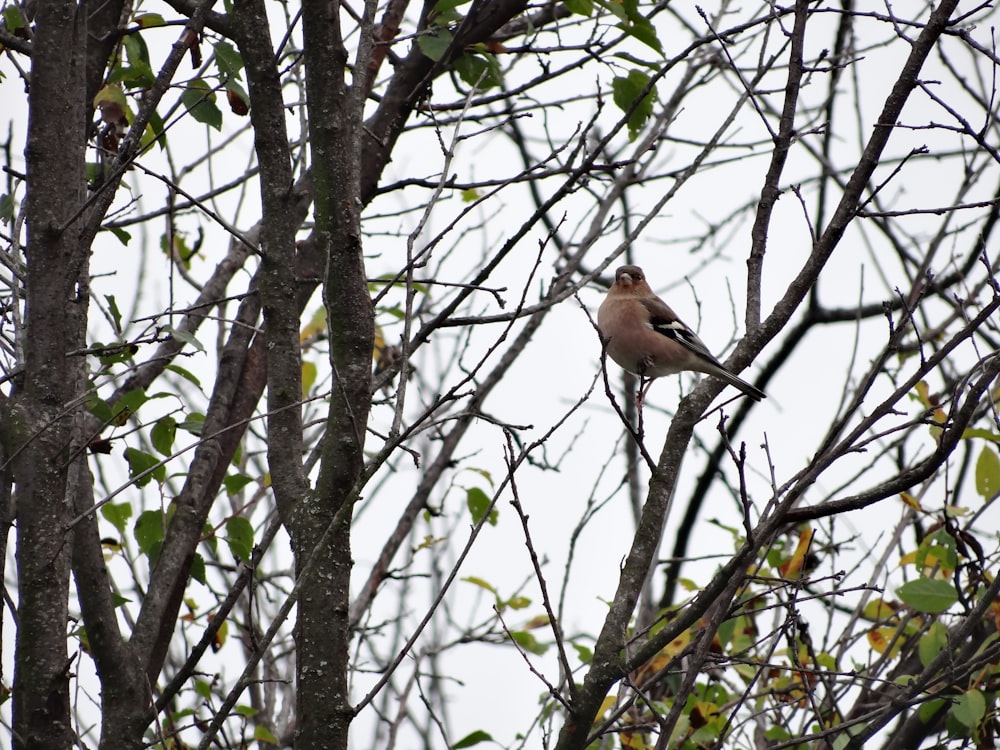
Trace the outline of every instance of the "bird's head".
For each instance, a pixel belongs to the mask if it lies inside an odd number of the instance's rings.
[[[645,280],[645,275],[641,268],[635,265],[623,265],[616,269],[615,273],[616,285],[623,291],[633,291],[636,285],[642,284]]]

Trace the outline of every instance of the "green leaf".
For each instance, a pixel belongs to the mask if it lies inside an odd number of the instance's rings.
[[[125,449],[125,457],[128,462],[130,476],[135,482],[138,487],[143,487],[152,479],[156,479],[157,483],[162,483],[166,477],[166,470],[164,465],[154,456],[138,449],[129,447]]]
[[[191,563],[190,575],[192,579],[204,585],[207,585],[206,576],[206,566],[204,558],[201,554],[195,553]]]
[[[220,41],[214,42],[214,47],[216,58],[216,63],[220,73],[237,79],[241,78],[242,72],[244,67],[244,63],[240,54],[232,45],[225,41]]]
[[[511,638],[524,650],[537,655],[542,655],[547,651],[548,646],[538,641],[533,634],[528,631],[512,631],[510,634]]]
[[[977,491],[986,501],[995,496],[1000,489],[1000,458],[995,450],[988,445],[984,445],[977,460],[975,474]]]
[[[165,233],[160,236],[160,248],[164,255],[171,259],[172,261],[181,263],[185,269],[190,269],[191,265],[191,259],[197,255],[197,247],[192,248],[187,241],[185,234],[179,231],[169,234]]]
[[[122,334],[122,316],[114,295],[105,295],[104,298],[108,305],[109,312],[112,318],[116,334]]]
[[[628,19],[628,14],[623,3],[616,0],[598,0],[599,5],[610,12],[622,22],[626,22]]]
[[[117,608],[133,601],[129,598],[116,593],[112,592],[112,602],[114,607]]]
[[[247,562],[251,559],[254,543],[252,526],[247,518],[240,516],[235,516],[226,521],[226,540],[231,552],[236,559],[242,562]]]
[[[231,497],[237,494],[247,485],[254,481],[251,477],[241,474],[232,474],[225,477],[223,482],[227,495]]]
[[[613,2],[620,2],[621,6],[626,18],[630,23],[635,24],[650,23],[649,19],[644,16],[639,6],[639,0],[610,0]]]
[[[141,552],[146,555],[157,545],[162,543],[164,536],[164,525],[163,512],[159,510],[148,510],[139,515],[134,526],[133,534]]]
[[[201,413],[193,412],[188,414],[186,419],[178,424],[178,427],[196,436],[201,436],[205,420],[205,416]]]
[[[852,738],[852,730],[848,729],[846,732],[841,732],[835,735],[832,747],[833,750],[844,750],[849,745]]]
[[[106,346],[98,342],[94,342],[90,348],[90,353],[97,357],[102,366],[106,367],[131,360],[138,351],[138,347],[133,344],[110,344]],[[120,424],[126,420],[130,414],[130,412],[123,414]]]
[[[222,120],[222,111],[215,105],[216,96],[207,83],[200,79],[195,79],[189,83],[187,88],[181,96],[181,103],[196,121],[210,126],[217,130],[221,130]]]
[[[564,5],[571,13],[588,17],[593,15],[594,5],[592,0],[565,0]]]
[[[171,455],[174,441],[176,436],[177,422],[173,417],[165,416],[157,421],[151,431],[150,436],[154,449],[163,455],[167,456]]]
[[[12,33],[26,28],[26,24],[18,4],[8,4],[3,10],[3,14],[4,24],[7,31]]]
[[[100,510],[103,517],[113,525],[120,533],[124,533],[127,525],[128,520],[132,515],[132,506],[127,502],[117,504],[107,503],[101,506]]]
[[[733,617],[723,621],[717,631],[717,637],[721,645],[724,646],[729,644],[735,632],[737,625],[737,618]]]
[[[131,234],[120,227],[106,227],[104,228],[120,241],[122,245],[127,247],[129,242],[131,239]]]
[[[577,643],[571,643],[571,645],[576,652],[578,657],[583,664],[589,664],[593,657],[593,652],[591,648]]]
[[[143,131],[140,141],[140,147],[142,151],[148,150],[151,145],[157,141],[158,137],[162,132],[155,129],[152,121],[149,121]],[[165,144],[161,140],[159,144],[162,150]]]
[[[207,700],[211,698],[212,692],[212,688],[211,683],[203,679],[196,679],[194,687],[196,694]]]
[[[929,665],[934,658],[948,645],[947,634],[947,629],[939,622],[933,622],[925,633],[920,637],[918,647],[918,653],[921,664],[925,667]]]
[[[786,740],[791,738],[791,734],[783,727],[776,725],[768,728],[764,733],[764,738],[769,740],[776,741]]]
[[[488,733],[482,730],[475,730],[463,738],[452,745],[453,750],[458,750],[476,745],[482,742],[487,742],[493,740],[492,736]]]
[[[637,69],[632,69],[626,77],[615,77],[612,85],[614,103],[625,113],[629,113],[627,122],[630,140],[634,141],[645,124],[652,114],[655,100],[655,88],[640,99],[641,94],[650,81],[650,77],[645,73]]]
[[[952,716],[965,726],[971,729],[975,729],[985,714],[986,705],[984,695],[978,690],[972,689],[958,697],[950,709]]]
[[[151,546],[147,555],[148,562],[150,573],[154,569],[162,549],[163,541],[158,541]]]
[[[104,179],[104,165],[99,163],[94,163],[88,162],[85,166],[85,177],[88,183],[93,183]]]
[[[481,90],[485,90],[499,86],[501,82],[499,66],[494,56],[483,53],[482,56],[475,54],[463,54],[454,61],[454,67],[464,82]]]
[[[86,408],[103,423],[107,424],[111,422],[114,417],[114,413],[111,408],[111,405],[105,400],[98,396],[96,390],[92,390],[87,394]]]
[[[489,524],[494,526],[497,524],[498,512],[496,508],[490,508],[491,501],[488,495],[480,488],[473,487],[466,490],[467,494],[467,506],[472,516],[474,524],[479,524],[488,510],[489,513],[487,520]]]
[[[471,583],[484,589],[496,595],[496,590],[494,586],[483,579],[475,576],[470,576],[460,579],[464,581]]]
[[[639,17],[630,23],[622,23],[617,26],[627,34],[651,48],[662,55],[662,45],[656,34],[655,28],[649,20],[643,17]]]
[[[8,193],[0,194],[0,220],[5,224],[9,223],[13,220],[15,211],[15,201],[13,195]]]
[[[123,111],[128,111],[128,105],[124,93],[120,86],[114,85],[105,85],[95,96],[93,101],[94,107],[99,109],[102,104],[113,104],[118,106]]]
[[[218,556],[218,538],[212,525],[206,522],[201,536],[201,540],[211,551],[213,557]]]
[[[944,699],[932,699],[920,705],[918,711],[918,715],[922,722],[926,724],[930,723],[937,713],[946,703]]]
[[[194,374],[182,367],[175,364],[167,365],[166,369],[179,375],[186,380],[187,380],[200,389],[201,387],[200,381]]]
[[[136,413],[141,406],[149,400],[144,390],[140,389],[135,389],[124,394],[117,400],[112,408],[113,413],[118,417],[124,414],[126,419],[132,414]]]
[[[897,594],[904,603],[918,611],[928,613],[939,613],[946,610],[957,601],[958,597],[953,585],[947,581],[938,579],[920,578],[906,583],[897,588]]]
[[[645,67],[654,73],[659,71],[661,67],[661,62],[645,60],[632,54],[625,52],[614,53],[613,57],[627,62],[633,65],[637,65]]]
[[[135,17],[134,22],[142,28],[150,28],[166,26],[166,22],[162,15],[155,13],[145,13]]]
[[[269,731],[267,727],[262,724],[257,724],[254,729],[254,740],[260,742],[270,744],[276,746],[280,744],[276,737]]]
[[[988,440],[996,443],[1000,443],[1000,435],[989,430],[980,428],[968,428],[963,431],[961,438],[966,440],[978,438]]]
[[[439,14],[454,10],[458,7],[472,1],[470,0],[438,0],[434,7],[434,12]]]
[[[154,111],[151,115],[150,120],[142,140],[142,145],[146,146],[155,140],[158,144],[162,151],[167,145],[166,141],[165,124],[160,115]]]
[[[173,328],[172,326],[165,326],[164,331],[170,334],[175,339],[185,344],[189,344],[201,352],[206,352],[205,348],[195,336],[189,332]]]
[[[192,708],[187,708],[182,710],[173,712],[170,713],[171,723],[176,724],[181,724],[183,719],[189,716],[193,716],[197,712]]]
[[[915,555],[916,564],[922,568],[935,568],[941,571],[950,572],[956,569],[958,562],[957,546],[955,540],[947,531],[942,528],[929,536],[922,541]]]
[[[156,77],[151,66],[149,52],[141,34],[126,34],[123,39],[123,44],[129,65],[129,75],[121,80],[127,80],[130,86],[138,88],[148,88],[154,84]]]
[[[438,61],[446,52],[450,46],[452,41],[452,36],[450,32],[444,29],[438,29],[433,33],[429,33],[421,34],[418,38],[418,45],[422,53],[433,61]]]
[[[816,658],[816,664],[831,672],[837,669],[837,663],[835,657],[831,654],[827,652],[818,652]]]
[[[260,712],[253,707],[245,704],[235,706],[235,711],[238,715],[250,718],[258,714]]]

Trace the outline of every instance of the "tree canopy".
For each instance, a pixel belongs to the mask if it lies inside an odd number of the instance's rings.
[[[0,204],[0,559],[4,565],[0,719],[13,748],[350,747],[894,748],[995,746],[998,723],[1000,422],[996,219],[1000,197],[994,8],[948,0],[863,6],[852,0],[701,4],[628,0],[394,0],[351,2],[4,0],[0,89],[9,109]],[[728,367],[769,395],[759,404],[693,373],[656,380],[640,409],[632,398],[639,383],[608,359],[594,317],[618,265],[633,262]]]

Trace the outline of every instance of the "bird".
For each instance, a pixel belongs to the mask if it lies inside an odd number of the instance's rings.
[[[598,310],[597,325],[608,356],[622,368],[646,381],[636,396],[636,404],[640,406],[653,379],[686,371],[695,371],[714,376],[737,388],[757,402],[766,397],[765,393],[728,370],[711,353],[694,331],[681,321],[674,311],[652,291],[641,268],[635,265],[623,265],[615,270],[615,281]]]

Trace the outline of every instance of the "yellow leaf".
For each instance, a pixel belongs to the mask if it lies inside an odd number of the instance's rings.
[[[904,638],[896,638],[898,627],[879,627],[869,631],[867,635],[869,643],[875,651],[881,654],[885,653],[891,643],[890,657],[894,657],[899,652]]]
[[[1000,489],[1000,457],[995,450],[991,449],[988,445],[984,445],[976,462],[975,472],[976,490],[986,500],[991,499]]]
[[[301,383],[302,397],[307,399],[317,377],[317,368],[316,364],[310,361],[303,361],[301,367]]]
[[[702,701],[697,701],[691,711],[689,719],[691,727],[699,729],[719,717],[719,707],[714,703]]]
[[[885,628],[878,628],[870,630],[867,635],[869,643],[874,650],[880,654],[884,652],[888,646],[888,639],[885,631],[890,630]],[[890,636],[893,631],[889,631]]]
[[[798,577],[802,569],[807,554],[811,544],[814,532],[811,529],[807,528],[801,531],[796,549],[791,558],[778,566],[778,570],[781,576],[785,578],[794,578]]]
[[[908,552],[901,557],[899,562],[900,566],[908,565],[912,565],[916,563],[917,550],[912,551]]]
[[[304,343],[308,340],[314,339],[322,334],[326,332],[326,311],[325,307],[321,305],[316,311],[308,323],[303,328],[300,334],[300,341]]]
[[[900,495],[900,499],[907,505],[917,511],[923,512],[923,510],[918,499],[906,492],[902,492]]]
[[[617,702],[617,698],[615,694],[612,694],[605,697],[598,711],[595,716],[595,725],[602,720],[604,714],[614,706]]]
[[[374,332],[373,355],[373,360],[378,361],[381,357],[386,345],[383,331],[380,326],[376,325]]]
[[[442,537],[436,538],[429,534],[424,536],[423,541],[411,550],[415,552],[420,550],[429,548],[441,542],[446,541],[446,538]]]
[[[927,407],[932,406],[929,393],[929,385],[925,380],[921,380],[916,384],[915,389],[920,403]]]
[[[873,621],[883,621],[890,617],[895,613],[896,609],[893,605],[880,598],[876,598],[869,601],[864,608],[863,615],[866,619]]]
[[[543,614],[544,615],[539,615],[528,620],[524,627],[525,630],[541,628],[546,627],[550,624],[550,620],[548,616]]]
[[[213,650],[217,652],[225,643],[228,635],[228,621],[223,621],[218,630],[215,637],[215,640],[212,646]]]
[[[637,669],[634,677],[635,681],[640,683],[650,676],[658,672],[669,664],[691,641],[691,631],[686,631],[669,643],[647,662]]]
[[[646,733],[635,731],[624,731],[619,734],[621,746],[624,750],[649,750],[650,746],[646,740]]]

